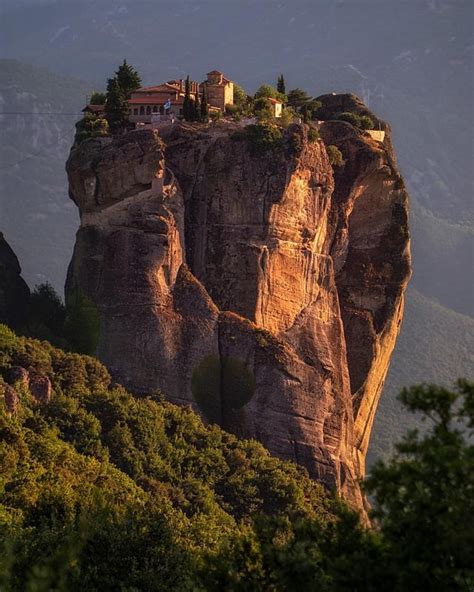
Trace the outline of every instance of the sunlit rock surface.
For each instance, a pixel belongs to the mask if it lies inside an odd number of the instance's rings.
[[[314,477],[335,488],[359,508],[364,502],[356,480],[364,474],[364,459],[375,412],[403,313],[403,295],[410,273],[406,191],[395,164],[387,125],[384,144],[348,124],[329,121],[320,124],[321,139],[309,141],[307,125],[293,125],[287,131],[282,145],[272,151],[257,153],[236,124],[175,124],[156,132],[138,130],[116,139],[91,139],[72,151],[67,164],[71,197],[80,209],[81,219],[66,291],[81,290],[97,305],[102,325],[98,353],[115,378],[137,394],[161,389],[172,402],[192,405],[207,421],[216,422],[241,436],[259,439],[273,454],[302,463]],[[333,170],[325,149],[330,144],[340,147],[346,164]]]

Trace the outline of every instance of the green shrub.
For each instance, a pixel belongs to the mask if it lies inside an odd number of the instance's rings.
[[[280,149],[282,146],[283,135],[281,130],[277,127],[271,124],[261,123],[262,124],[251,125],[247,126],[245,136],[250,145],[253,154],[262,154],[269,151]]]
[[[374,128],[374,122],[369,116],[365,115],[360,117],[360,123],[359,127],[364,130],[369,130]]]
[[[338,114],[335,118],[336,119],[340,121],[344,121],[351,124],[355,127],[360,127],[360,124],[361,120],[359,115],[355,113],[349,112],[343,112]]]
[[[358,128],[364,130],[373,129],[374,124],[371,118],[367,115],[360,115],[356,113],[350,112],[343,112],[336,115],[335,119],[340,121],[344,121],[349,123]]]
[[[329,145],[326,149],[330,162],[332,166],[343,166],[345,163],[342,153],[338,147],[334,145]]]
[[[320,135],[319,131],[315,128],[311,126],[310,126],[308,130],[308,141],[311,143],[313,143],[320,139]]]
[[[289,149],[291,154],[299,155],[303,148],[303,138],[301,134],[296,131],[288,135],[287,141]]]
[[[75,146],[90,138],[109,136],[109,125],[107,120],[92,113],[86,113],[83,118],[76,125],[76,132],[74,140]]]

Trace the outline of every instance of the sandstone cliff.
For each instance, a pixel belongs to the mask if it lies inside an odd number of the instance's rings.
[[[309,141],[306,125],[291,126],[281,144],[259,154],[235,124],[224,123],[212,126],[181,124],[162,129],[160,137],[152,131],[133,131],[118,139],[92,139],[71,152],[67,165],[71,196],[82,214],[66,291],[81,290],[94,302],[100,312],[101,332],[98,353],[116,379],[138,394],[160,388],[172,402],[191,405],[206,418],[241,436],[258,438],[273,454],[305,464],[312,476],[336,488],[360,507],[363,501],[356,480],[364,474],[364,458],[376,407],[402,317],[403,295],[410,272],[406,193],[394,162],[389,136],[383,145],[348,124],[328,121],[321,125],[321,140]],[[346,163],[334,172],[328,160],[326,144],[339,145]]]
[[[30,293],[28,286],[21,276],[21,269],[17,257],[0,231],[0,322],[8,325],[16,329],[23,327],[26,321],[26,316]]]

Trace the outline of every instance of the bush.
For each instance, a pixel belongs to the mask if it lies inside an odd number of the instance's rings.
[[[349,123],[355,127],[365,130],[373,129],[374,124],[371,118],[367,115],[360,115],[356,113],[350,112],[343,112],[336,115],[335,119],[340,121],[344,121]]]
[[[342,153],[338,147],[334,145],[329,145],[326,149],[329,159],[331,166],[343,166],[345,163]]]
[[[308,130],[308,141],[311,143],[313,143],[320,139],[320,134],[318,130],[311,126],[310,126]]]
[[[282,147],[283,134],[279,128],[274,125],[263,123],[255,125],[251,125],[246,128],[246,138],[250,144],[252,153],[257,154],[262,154],[269,151],[278,149]]]
[[[287,140],[290,153],[296,155],[300,154],[303,148],[303,138],[301,134],[296,131],[288,136]]]
[[[272,105],[268,99],[269,98],[261,97],[255,100],[253,104],[254,114],[261,123],[273,121],[274,117],[274,111]]]
[[[360,125],[360,117],[358,114],[350,112],[343,112],[336,115],[335,119],[341,121],[343,121],[349,123],[355,127],[359,127]]]
[[[359,127],[364,130],[369,130],[374,128],[374,123],[370,117],[366,115],[360,117],[360,125]]]
[[[89,138],[102,137],[109,135],[109,126],[108,122],[105,118],[101,118],[94,114],[90,113],[86,113],[84,117],[76,125],[76,132],[74,140],[75,144],[78,145]]]

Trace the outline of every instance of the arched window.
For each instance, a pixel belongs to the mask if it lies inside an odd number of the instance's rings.
[[[147,106],[146,111],[147,115],[151,114],[151,107],[149,106]]]
[[[133,113],[134,111],[134,115],[138,115],[138,108],[134,108]]]
[[[144,108],[142,105],[140,108],[140,115],[143,115],[145,113]]]
[[[158,112],[158,108],[157,106],[153,106],[153,113],[157,113]]]
[[[160,111],[159,109],[160,114],[164,114],[164,106],[160,106]]]

